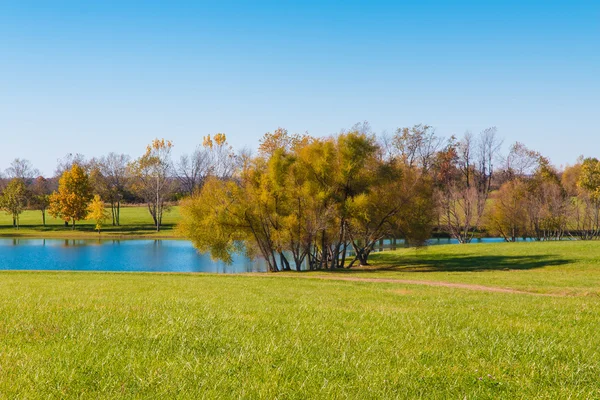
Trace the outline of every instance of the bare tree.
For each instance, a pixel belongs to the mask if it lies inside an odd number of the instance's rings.
[[[85,170],[88,168],[88,163],[86,160],[84,155],[79,153],[69,153],[63,157],[57,160],[57,166],[55,170],[55,176],[60,177],[65,171],[70,169],[75,163],[81,167]]]
[[[16,158],[11,162],[10,166],[6,169],[5,173],[8,178],[15,178],[20,179],[25,182],[28,182],[32,180],[36,177],[40,175],[40,171],[33,167],[32,163],[28,160],[24,159]]]
[[[169,198],[173,193],[174,187],[174,182],[171,175],[173,167],[171,160],[171,150],[173,146],[172,142],[164,139],[155,139],[147,148],[145,154],[133,162],[129,164],[129,169],[131,173],[134,190],[146,201],[149,211],[154,221],[157,231],[159,231],[162,223],[162,219],[164,211],[168,210],[167,202]]]
[[[435,131],[431,126],[419,124],[412,127],[398,128],[392,139],[392,144],[402,161],[410,168],[419,167],[425,173],[432,167],[436,156],[443,145],[444,139],[436,135]]]
[[[128,169],[128,165],[130,161],[130,156],[112,152],[98,159],[93,159],[89,162],[89,166],[91,178],[96,191],[103,199],[109,203],[111,208],[112,224],[117,226],[120,225],[120,211],[121,203],[125,196],[126,190],[129,180]]]
[[[212,173],[211,156],[210,151],[205,147],[198,146],[191,155],[182,155],[176,167],[176,172],[182,191],[187,194],[191,195],[202,186],[206,179]]]
[[[475,231],[479,229],[491,189],[492,179],[494,172],[494,162],[498,157],[498,153],[501,143],[496,136],[496,128],[488,128],[475,136],[468,131],[458,143],[451,142],[446,152],[452,154],[450,162],[444,175],[445,179],[442,183],[439,195],[441,214],[441,222],[460,243],[469,243],[473,238]]]

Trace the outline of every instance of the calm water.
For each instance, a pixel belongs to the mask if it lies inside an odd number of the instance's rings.
[[[36,239],[0,239],[0,270],[70,270],[93,271],[132,271],[155,272],[202,272],[225,273],[260,272],[267,271],[264,262],[250,260],[242,256],[235,256],[233,265],[212,261],[208,255],[198,253],[188,241],[172,240],[86,240]],[[453,239],[431,239],[428,244],[433,245],[458,243]],[[491,243],[502,242],[501,237],[473,240],[473,243]],[[398,241],[397,247],[402,247],[402,242]],[[389,240],[384,243],[389,246]]]
[[[157,272],[202,272],[225,273],[258,272],[266,270],[264,264],[259,261],[253,262],[242,256],[236,256],[232,265],[212,261],[208,255],[199,254],[188,241],[169,240],[83,240],[34,239],[0,239],[0,270],[65,270],[98,271],[134,271]]]

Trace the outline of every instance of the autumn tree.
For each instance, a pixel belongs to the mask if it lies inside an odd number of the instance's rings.
[[[10,180],[10,181],[3,191],[0,201],[0,205],[4,211],[12,216],[13,226],[19,229],[19,216],[23,211],[27,204],[27,189],[24,180],[16,177]]]
[[[537,240],[561,240],[565,234],[567,229],[569,205],[569,197],[561,182],[558,171],[551,165],[548,159],[544,157],[540,157],[538,166],[532,176],[527,182],[527,197],[526,208],[529,221],[529,229],[533,238]]]
[[[515,178],[504,183],[497,192],[492,195],[491,202],[486,218],[486,227],[490,233],[501,236],[506,242],[514,242],[529,235],[528,197],[528,186],[527,182],[520,178]]]
[[[101,228],[110,217],[110,216],[106,210],[105,205],[100,196],[96,194],[91,201],[88,206],[88,213],[86,217],[87,220],[95,221],[95,228],[100,235]]]
[[[565,169],[562,174],[561,182],[564,187],[571,202],[571,212],[570,221],[572,234],[583,240],[589,240],[594,239],[600,236],[600,161],[595,158],[588,158],[582,160],[576,164]]]
[[[305,264],[310,269],[333,269],[343,267],[348,248],[367,238],[369,243],[383,235],[401,232],[414,238],[419,227],[416,218],[409,224],[409,215],[420,214],[418,204],[421,197],[398,192],[413,186],[411,178],[403,181],[404,186],[395,184],[398,175],[391,174],[379,155],[380,150],[373,135],[359,131],[349,131],[332,137],[319,139],[303,135],[292,135],[282,129],[266,134],[256,157],[244,159],[233,180],[210,178],[201,190],[183,202],[181,210],[183,218],[178,230],[190,239],[200,251],[209,251],[213,257],[231,262],[233,252],[244,251],[248,256],[262,255],[270,271],[302,269]],[[360,263],[365,265],[370,251],[362,250]]]
[[[171,160],[171,151],[173,146],[172,142],[164,139],[154,139],[151,144],[147,146],[145,154],[129,165],[129,168],[133,183],[132,185],[134,189],[145,201],[152,217],[157,231],[159,231],[162,223],[163,214],[168,208],[167,202],[173,193],[175,186],[171,175],[173,167]]]
[[[53,192],[50,197],[50,203],[49,214],[56,218],[62,218],[66,224],[70,221],[74,230],[76,221],[83,219],[87,216],[88,210],[88,204],[92,197],[92,191],[89,177],[85,170],[78,164],[73,164],[70,169],[65,171],[59,179],[58,191]]]

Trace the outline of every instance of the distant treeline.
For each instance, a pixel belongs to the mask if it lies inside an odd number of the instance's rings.
[[[506,155],[501,153],[501,141],[494,127],[475,134],[467,132],[461,137],[440,137],[431,126],[421,125],[399,129],[391,135],[374,135],[366,122],[330,137],[316,138],[306,134],[292,134],[281,128],[263,135],[256,154],[232,149],[223,133],[205,137],[195,150],[175,161],[171,157],[172,142],[162,139],[155,139],[138,158],[112,153],[100,158],[86,159],[81,155],[69,155],[59,160],[54,177],[41,177],[28,160],[15,159],[2,177],[1,207],[12,216],[17,227],[19,214],[26,208],[40,210],[42,223],[47,212],[73,225],[82,218],[106,219],[118,226],[120,206],[124,203],[145,203],[159,230],[163,213],[173,201],[183,200],[181,232],[189,237],[199,249],[211,252],[213,257],[229,261],[235,252],[264,256],[271,270],[298,268],[305,263],[314,269],[366,264],[375,244],[384,237],[404,238],[409,244],[420,245],[433,234],[448,234],[466,244],[479,234],[498,235],[509,241],[525,238],[556,241],[568,236],[591,240],[600,236],[600,164],[597,159],[580,159],[560,171],[544,156],[520,143],[513,144]],[[110,214],[104,216],[98,211],[105,202]],[[356,255],[350,260],[344,259],[350,247]]]

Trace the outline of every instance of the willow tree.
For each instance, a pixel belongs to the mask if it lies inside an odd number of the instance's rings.
[[[394,175],[388,175],[378,155],[379,151],[374,136],[367,133],[354,131],[327,138],[317,139],[302,135],[291,135],[281,129],[263,137],[258,156],[246,160],[239,168],[233,179],[210,178],[201,190],[183,202],[181,209],[183,216],[179,229],[182,234],[190,238],[198,250],[210,252],[212,257],[231,262],[233,253],[243,251],[249,256],[262,255],[271,271],[301,269],[307,262],[310,269],[334,269],[344,266],[348,246],[352,245],[353,234],[358,235],[357,223],[365,213],[368,219],[380,221],[380,230],[369,225],[373,238],[410,229],[417,230],[417,223],[410,226],[404,221],[400,223],[399,215],[410,215],[408,204],[398,200],[412,197],[397,191],[406,191],[406,186],[395,185]],[[356,208],[365,196],[375,207]],[[379,210],[392,209],[391,215],[385,218]]]

